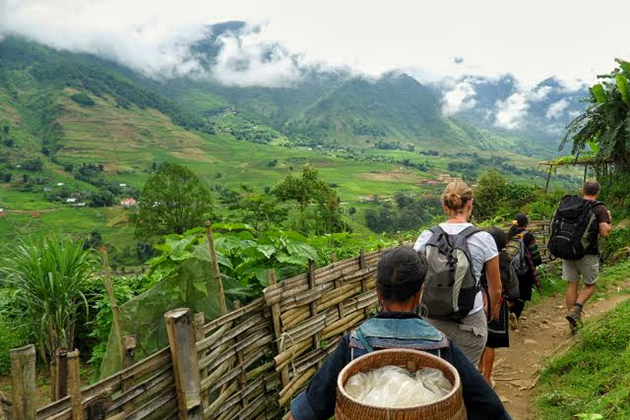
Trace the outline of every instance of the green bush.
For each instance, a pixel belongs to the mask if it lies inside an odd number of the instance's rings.
[[[88,106],[93,106],[96,104],[95,103],[89,96],[84,93],[77,93],[72,95],[71,94],[71,99],[77,103],[81,105]]]
[[[11,368],[9,351],[14,348],[16,348],[27,344],[27,341],[21,331],[13,327],[13,322],[0,315],[0,328],[2,332],[0,335],[0,375],[6,375],[10,373],[10,366]]]
[[[609,262],[613,262],[623,258],[624,255],[627,255],[630,248],[630,228],[618,229],[613,230],[608,238],[600,240],[601,245],[600,246],[602,255],[605,261]]]

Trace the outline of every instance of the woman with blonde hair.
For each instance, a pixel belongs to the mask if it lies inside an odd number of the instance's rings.
[[[478,365],[487,340],[487,316],[484,310],[484,302],[480,282],[482,274],[485,270],[488,286],[489,314],[491,319],[498,319],[500,301],[502,290],[497,247],[493,238],[489,233],[475,227],[469,222],[473,206],[473,191],[466,183],[459,181],[449,183],[442,194],[441,201],[448,220],[433,228],[422,232],[414,245],[414,249],[425,254],[429,267],[423,293],[423,303],[427,310],[428,321],[454,341],[473,364]]]

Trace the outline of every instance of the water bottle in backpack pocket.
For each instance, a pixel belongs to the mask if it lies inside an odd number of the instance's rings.
[[[472,269],[472,259],[466,239],[482,230],[472,226],[468,227],[458,234],[449,235],[440,226],[429,229],[432,235],[425,246],[425,254],[427,261],[428,269],[423,291],[422,302],[427,308],[429,318],[448,320],[461,320],[473,309],[476,296],[479,290],[479,286]]]
[[[550,236],[548,247],[551,254],[555,257],[568,260],[579,260],[587,254],[598,254],[597,237],[599,230],[599,226],[596,215],[592,210],[596,205],[601,205],[601,202],[587,200],[579,196],[569,195],[562,199],[554,215],[550,224]]]

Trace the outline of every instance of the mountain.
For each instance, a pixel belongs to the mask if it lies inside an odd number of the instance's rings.
[[[505,75],[498,78],[490,78],[475,76],[464,76],[454,80],[446,80],[428,85],[435,94],[445,98],[445,110],[453,117],[468,122],[480,129],[490,131],[499,135],[515,137],[519,146],[518,153],[543,157],[558,156],[557,148],[568,124],[573,119],[584,111],[586,105],[581,101],[589,95],[586,86],[570,87],[553,77],[542,81],[531,88],[523,88],[511,75]]]

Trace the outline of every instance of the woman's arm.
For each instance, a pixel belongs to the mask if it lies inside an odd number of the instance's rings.
[[[497,256],[486,262],[486,275],[488,284],[489,304],[491,311],[493,320],[498,320],[500,313],[500,300],[502,292],[502,288],[501,281],[499,263],[499,257]]]

